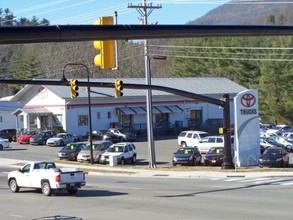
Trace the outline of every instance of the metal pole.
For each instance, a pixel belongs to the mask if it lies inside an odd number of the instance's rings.
[[[92,139],[92,126],[91,111],[91,107],[90,90],[90,85],[87,86],[88,96],[88,102],[89,120],[89,140],[90,146],[91,162],[93,165],[93,156]],[[87,81],[90,82],[90,72],[88,68],[85,64],[79,63],[69,63],[65,65],[63,71],[63,75],[61,81],[67,81],[66,77],[65,76],[65,68],[70,65],[75,66],[76,66],[80,65],[85,67],[87,71]]]
[[[153,130],[153,124],[152,97],[152,90],[148,88],[146,97],[147,105],[147,132],[148,136],[149,152],[149,167],[152,168],[156,168],[155,147],[154,143]],[[151,81],[150,62],[150,58],[148,52],[148,42],[147,38],[144,42],[145,63],[146,84],[151,86]],[[144,0],[143,3],[144,4],[143,11],[144,9],[143,25],[147,25],[147,13],[146,0]]]

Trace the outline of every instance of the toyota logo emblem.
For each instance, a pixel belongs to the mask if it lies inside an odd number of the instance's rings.
[[[255,96],[249,93],[248,94],[244,94],[241,98],[241,104],[245,107],[251,107],[256,103],[256,99]]]

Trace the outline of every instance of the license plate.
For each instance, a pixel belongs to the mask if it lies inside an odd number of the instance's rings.
[[[212,160],[212,163],[216,163],[216,160]]]

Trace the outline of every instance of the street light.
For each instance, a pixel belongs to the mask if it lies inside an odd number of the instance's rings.
[[[89,138],[90,146],[91,162],[93,165],[93,156],[92,139],[92,125],[91,112],[91,108],[90,91],[90,86],[87,86],[88,96],[88,102],[89,120]],[[65,76],[65,69],[66,67],[71,65],[72,66],[82,66],[86,68],[87,72],[87,80],[89,83],[90,72],[88,68],[85,64],[79,63],[68,63],[64,66],[63,71],[63,75],[61,81],[67,81],[66,77]]]

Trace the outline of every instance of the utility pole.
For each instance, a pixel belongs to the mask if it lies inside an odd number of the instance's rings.
[[[153,133],[153,123],[152,102],[152,91],[153,90],[149,89],[147,91],[147,95],[146,99],[147,103],[147,129],[149,148],[149,164],[150,168],[156,168],[155,147]],[[143,0],[143,4],[134,5],[130,4],[129,3],[128,8],[134,8],[138,11],[141,16],[140,20],[142,21],[142,25],[147,25],[147,19],[154,9],[159,9],[163,7],[161,5],[153,6],[152,4],[148,4],[147,5],[146,0]],[[145,70],[146,82],[147,85],[151,85],[151,78],[150,63],[151,57],[148,52],[148,41],[146,38],[144,41]]]

